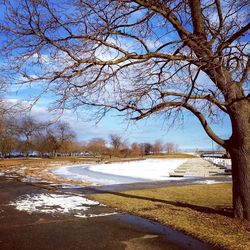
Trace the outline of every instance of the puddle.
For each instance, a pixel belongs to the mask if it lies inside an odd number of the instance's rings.
[[[160,235],[164,237],[171,243],[178,247],[177,249],[199,250],[208,250],[217,249],[214,247],[210,246],[183,233],[166,226],[164,226],[156,222],[151,221],[143,218],[132,215],[126,214],[122,214],[124,215],[119,215],[120,218],[128,223],[128,222],[138,227],[143,231],[147,233],[158,235]],[[168,249],[172,249],[170,248],[165,248]]]

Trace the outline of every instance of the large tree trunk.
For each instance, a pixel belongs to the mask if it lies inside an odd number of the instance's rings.
[[[232,167],[233,189],[233,207],[234,217],[244,219],[250,220],[250,156],[248,151],[248,153],[245,151],[239,148],[234,148],[234,149],[230,151],[231,158],[232,162]]]
[[[250,104],[248,101],[244,101],[237,104],[230,108],[230,116],[232,123],[232,135],[226,147],[230,154],[232,162],[233,193],[233,204],[234,216],[238,218],[250,220]]]

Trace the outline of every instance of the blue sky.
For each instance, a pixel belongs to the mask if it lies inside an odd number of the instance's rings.
[[[121,135],[123,139],[130,143],[137,142],[147,142],[152,143],[156,140],[160,140],[165,143],[168,142],[173,142],[179,145],[179,148],[183,150],[206,149],[211,149],[217,147],[206,134],[199,122],[193,115],[187,112],[184,113],[184,119],[180,122],[177,121],[174,125],[169,127],[168,121],[164,120],[163,116],[154,116],[142,121],[134,122],[128,121],[119,112],[113,111],[109,113],[101,120],[97,124],[95,119],[91,119],[91,113],[86,107],[76,112],[68,110],[59,118],[67,122],[68,122],[76,133],[79,141],[87,141],[92,138],[101,137],[105,138],[108,142],[109,134],[113,133]],[[43,121],[54,119],[51,117],[58,117],[58,114],[54,115],[47,110],[49,103],[55,99],[50,95],[46,95],[40,99],[31,112],[34,117]],[[231,134],[230,122],[228,119],[224,118],[220,124],[213,124],[212,126],[219,136],[226,138]],[[7,98],[21,100],[26,99],[38,91],[34,88],[24,88],[11,92]]]
[[[66,111],[61,117],[61,119],[69,122],[71,126],[78,136],[78,141],[86,141],[92,138],[98,137],[102,137],[108,140],[109,134],[113,133],[121,135],[126,140],[131,143],[134,142],[148,142],[152,143],[156,140],[162,140],[162,142],[173,142],[179,145],[180,149],[190,150],[197,149],[211,149],[214,144],[206,134],[199,122],[195,117],[187,112],[184,113],[184,120],[180,123],[177,121],[174,126],[169,127],[168,122],[161,116],[155,116],[151,117],[146,120],[135,123],[124,120],[120,113],[113,111],[109,113],[98,123],[93,119],[90,120],[89,110],[87,108],[83,109],[83,108],[76,113],[72,111]],[[49,103],[54,100],[54,96],[46,94],[48,95],[42,97],[32,111],[32,114],[39,119],[44,120],[48,120],[52,117],[47,110]],[[21,100],[26,99],[39,93],[40,88],[33,85],[32,89],[25,86],[16,91],[12,91],[7,96],[7,98]],[[231,127],[229,119],[224,118],[220,124],[213,124],[213,128],[218,135],[224,138],[230,137]],[[2,16],[2,12],[0,9],[0,20]]]
[[[183,118],[181,121],[177,121],[171,126],[168,124],[171,122],[164,120],[163,116],[153,116],[141,121],[135,122],[129,121],[120,113],[116,111],[109,112],[106,116],[97,123],[96,124],[96,119],[90,119],[93,117],[93,113],[86,107],[80,109],[76,112],[68,110],[59,118],[69,123],[77,135],[79,141],[87,141],[93,138],[100,137],[105,138],[108,142],[109,135],[113,133],[121,135],[123,139],[130,143],[137,142],[147,142],[152,143],[157,140],[161,140],[163,143],[170,142],[178,144],[180,149],[184,150],[205,149],[212,149],[212,147],[216,148],[216,144],[208,137],[198,120],[189,112],[185,110]],[[31,112],[34,117],[43,121],[48,121],[54,118],[58,118],[58,114],[53,115],[46,110],[55,99],[52,93],[47,93],[36,103]],[[37,96],[41,90],[41,84],[36,84],[38,85],[15,87],[10,91],[7,97],[8,98],[16,100],[28,100],[29,98]],[[223,138],[229,138],[231,131],[231,125],[228,118],[224,117],[219,124],[210,124],[216,133]]]

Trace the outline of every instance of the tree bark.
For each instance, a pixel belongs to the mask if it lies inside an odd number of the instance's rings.
[[[243,219],[250,220],[250,156],[250,101],[246,100],[230,107],[230,116],[232,124],[232,135],[227,144],[226,148],[230,154],[232,162],[233,193],[233,207],[234,217]]]
[[[250,220],[250,197],[249,192],[250,194],[250,159],[249,152],[244,152],[240,149],[234,149],[230,152],[232,163],[232,167],[233,189],[233,207],[234,217],[244,219]]]

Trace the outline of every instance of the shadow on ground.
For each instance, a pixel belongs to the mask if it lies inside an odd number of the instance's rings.
[[[210,214],[216,214],[225,216],[233,218],[233,212],[232,208],[222,206],[214,208],[203,206],[177,201],[172,201],[161,199],[151,198],[153,197],[141,196],[135,195],[122,193],[123,191],[136,190],[140,190],[150,188],[155,188],[171,186],[181,186],[199,183],[200,182],[211,181],[224,182],[228,182],[232,180],[227,177],[223,177],[219,178],[190,178],[182,180],[164,181],[141,183],[127,184],[111,185],[94,187],[90,187],[80,188],[79,191],[85,194],[110,194],[126,198],[142,200],[170,205],[183,208],[189,208],[199,212]]]
[[[134,195],[121,193],[117,192],[104,192],[104,191],[101,193],[106,193],[118,196],[132,199],[136,199],[149,201],[154,202],[165,204],[183,208],[189,208],[199,212],[210,214],[217,214],[230,217],[233,217],[233,212],[231,208],[225,207],[212,208],[208,207],[191,204],[182,202],[178,202],[170,201],[159,199],[149,197],[141,196]]]
[[[205,250],[217,249],[192,238],[182,233],[148,220],[135,216],[127,214],[118,214],[110,216],[93,218],[77,218],[72,215],[54,215],[39,213],[29,213],[18,210],[8,204],[22,195],[42,193],[54,193],[54,190],[47,190],[24,183],[0,177],[0,240],[1,250],[8,250],[12,249],[25,250],[53,250],[57,249],[64,250],[72,249],[76,250],[81,249],[92,250],[103,249],[116,250],[131,249],[146,250],[169,249],[178,250],[183,249],[194,250],[198,249]],[[81,192],[81,189],[75,189],[74,193]],[[64,190],[68,194],[71,190]]]

